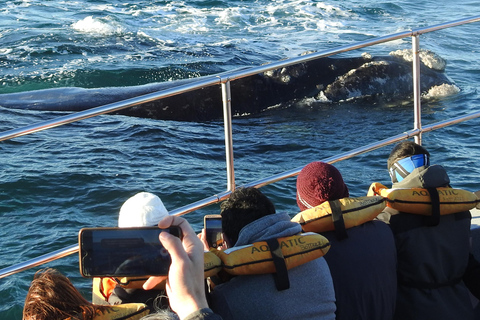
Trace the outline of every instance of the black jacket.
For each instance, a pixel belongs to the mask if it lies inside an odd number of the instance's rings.
[[[384,221],[390,223],[396,242],[398,262],[397,272],[398,278],[398,288],[395,319],[447,320],[454,319],[473,319],[473,310],[468,291],[463,280],[469,262],[470,252],[470,228],[471,216],[469,211],[465,211],[441,216],[437,225],[432,226],[427,216],[403,213],[388,208],[378,217]],[[449,177],[443,167],[435,165],[426,168],[422,167],[416,169],[402,181],[394,184],[392,188],[411,188],[415,187],[426,188],[448,187],[450,182]]]

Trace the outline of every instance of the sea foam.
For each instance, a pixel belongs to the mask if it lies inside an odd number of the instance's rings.
[[[87,16],[87,17],[72,24],[73,29],[79,32],[91,34],[96,35],[105,36],[122,33],[123,29],[122,27],[107,23],[100,19],[91,16]]]

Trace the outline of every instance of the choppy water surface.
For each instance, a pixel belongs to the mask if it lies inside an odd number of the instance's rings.
[[[26,1],[6,1],[0,5],[0,93],[6,93],[65,86],[89,87],[126,86],[199,76],[296,56],[307,50],[321,50],[410,29],[445,22],[478,14],[478,2],[465,0],[462,4],[443,1],[412,3],[408,1],[383,2],[367,1],[138,1],[131,3],[116,1],[52,1],[48,2]],[[223,123],[219,122],[189,123],[106,115],[0,143],[1,160],[0,183],[1,250],[0,269],[75,243],[78,230],[83,227],[116,225],[119,207],[127,198],[139,191],[149,191],[158,194],[170,210],[226,190]],[[290,108],[270,110],[259,115],[236,118],[233,126],[236,175],[238,185],[302,166],[412,128],[413,118],[411,104],[382,106],[366,102],[335,104],[310,104],[306,101]],[[447,60],[446,73],[462,91],[458,94],[432,99],[423,105],[423,124],[438,122],[453,116],[478,110],[480,73],[477,24],[421,36],[421,47],[435,52]],[[432,162],[446,165],[455,187],[478,190],[478,119],[424,135],[424,144],[432,153]],[[382,148],[370,154],[335,164],[343,174],[353,196],[363,196],[372,180],[388,183],[386,160],[390,148]],[[0,319],[20,319],[26,292],[34,273],[39,267],[0,280]],[[11,110],[0,107],[0,130],[4,131],[63,115],[62,113]],[[274,201],[279,211],[296,212],[294,178],[262,188]],[[76,255],[47,264],[67,274],[86,296],[90,296],[90,281],[80,277]],[[411,44],[405,40],[369,49],[372,54],[387,54],[393,50],[410,48]],[[200,230],[203,214],[219,212],[215,205],[188,215],[188,219]]]

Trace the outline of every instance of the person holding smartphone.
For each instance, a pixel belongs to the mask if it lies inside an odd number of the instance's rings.
[[[161,228],[167,228],[171,226],[177,226],[181,228],[183,235],[182,240],[167,233],[161,233],[159,239],[166,250],[170,253],[172,262],[170,266],[166,282],[166,291],[169,298],[171,309],[176,312],[181,320],[221,320],[222,318],[210,309],[207,302],[204,286],[204,246],[186,219],[175,216],[168,216],[159,222],[158,226]],[[146,291],[152,288],[165,279],[165,277],[150,277],[143,286]]]
[[[327,264],[324,258],[320,257],[288,270],[288,278],[277,274],[257,274],[236,276],[228,281],[216,285],[209,295],[211,308],[225,319],[274,319],[279,320],[302,319],[331,320],[335,319],[335,298],[332,278]],[[256,242],[287,237],[301,233],[302,229],[298,223],[292,222],[290,216],[286,213],[276,213],[274,205],[260,190],[252,187],[241,187],[234,190],[226,201],[221,203],[222,230],[225,250],[233,250]]]
[[[147,304],[152,309],[158,307],[163,308],[166,302],[163,297],[165,293],[161,285],[154,289],[147,291],[140,289],[146,277],[133,278],[123,277],[104,277],[94,279],[93,284],[94,288],[94,292],[99,293],[93,295],[93,302],[97,304],[106,304],[115,305],[125,303],[139,302]],[[125,201],[120,209],[118,219],[118,227],[122,228],[141,227],[149,227],[156,226],[161,219],[169,214],[161,199],[155,194],[148,192],[139,192]]]
[[[160,228],[165,229],[171,226],[178,226],[182,230],[183,238],[181,239],[167,232],[160,232],[159,240],[171,256],[171,264],[169,268],[168,276],[151,277],[144,283],[144,289],[148,290],[153,288],[159,283],[167,278],[166,287],[171,309],[177,313],[179,320],[223,320],[209,308],[204,289],[204,256],[203,245],[197,237],[189,223],[184,218],[173,216],[168,216],[159,223]],[[63,319],[71,317],[77,318],[78,314],[83,314],[83,319],[93,319],[97,314],[116,313],[115,308],[108,306],[95,305],[85,299],[66,276],[53,269],[47,269],[36,273],[28,292],[23,313],[23,319]],[[145,304],[137,304],[144,309],[136,309],[132,317],[137,317],[150,312]],[[171,316],[172,320],[177,318],[167,312],[158,313],[160,319]],[[150,313],[145,319],[153,320],[155,315]]]

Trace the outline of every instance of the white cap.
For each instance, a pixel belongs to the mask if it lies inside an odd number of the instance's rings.
[[[120,210],[118,222],[118,227],[133,227],[156,226],[163,217],[168,216],[168,212],[160,198],[152,193],[146,192],[140,192],[127,200],[122,206]]]

